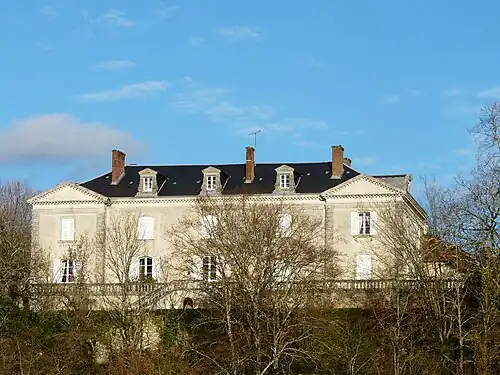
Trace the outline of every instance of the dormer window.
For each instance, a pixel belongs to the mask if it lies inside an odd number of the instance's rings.
[[[223,188],[221,180],[221,171],[214,167],[209,167],[202,170],[203,176],[201,190],[200,194],[213,194],[217,195],[221,192]]]
[[[283,189],[289,189],[290,187],[290,175],[288,174],[281,174],[280,177],[280,188]]]
[[[148,193],[153,192],[153,177],[149,176],[145,177],[144,176],[143,187],[143,192],[147,192]]]
[[[145,168],[138,173],[140,178],[136,196],[141,197],[148,197],[157,196],[160,187],[159,185],[158,178],[164,178],[160,175],[154,170],[149,168]]]
[[[282,165],[276,169],[276,180],[274,193],[291,193],[295,192],[295,189],[299,182],[295,180],[296,174],[293,168],[286,165]]]
[[[206,180],[206,190],[209,191],[215,191],[217,186],[217,176],[215,175],[207,175]]]

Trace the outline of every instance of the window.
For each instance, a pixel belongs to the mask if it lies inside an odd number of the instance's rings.
[[[292,233],[292,216],[289,214],[280,214],[278,217],[278,223],[279,227],[280,235],[284,237],[290,237]]]
[[[376,212],[351,212],[351,235],[355,236],[364,235],[369,235],[371,236],[376,234],[376,220],[377,216]]]
[[[143,216],[139,218],[138,231],[138,239],[145,240],[149,240],[154,239],[154,218],[147,216]]]
[[[208,281],[216,281],[217,277],[217,260],[215,256],[207,256],[203,257],[203,280]]]
[[[218,219],[216,216],[210,215],[206,215],[208,216],[204,216],[201,220],[201,237],[206,239],[209,238],[213,238],[218,224]]]
[[[208,175],[206,178],[206,190],[209,191],[215,191],[216,189],[217,176],[213,175]]]
[[[279,283],[284,283],[292,281],[292,271],[291,267],[284,262],[278,262],[276,266],[276,270],[275,275],[276,273],[276,281]]]
[[[63,283],[67,283],[74,282],[75,272],[75,261],[71,260],[62,260],[61,263],[61,282]]]
[[[356,258],[356,279],[359,280],[366,280],[371,279],[372,275],[372,260],[370,255],[364,254],[359,254]]]
[[[365,235],[369,235],[370,233],[371,223],[370,216],[370,212],[360,212],[358,213],[359,225],[359,234]]]
[[[139,279],[142,280],[148,278],[153,278],[153,258],[149,257],[143,257],[139,258]]]
[[[61,221],[61,240],[64,241],[74,241],[75,237],[75,219],[73,218],[63,218]]]
[[[280,188],[283,189],[289,189],[290,187],[290,175],[288,174],[281,174],[280,177]]]
[[[143,184],[143,192],[153,192],[153,177],[144,177]]]

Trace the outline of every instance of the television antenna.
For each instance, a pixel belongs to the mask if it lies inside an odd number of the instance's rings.
[[[251,136],[253,135],[254,137],[254,147],[256,150],[257,140],[257,134],[261,132],[260,128],[259,130],[249,133],[248,135]]]

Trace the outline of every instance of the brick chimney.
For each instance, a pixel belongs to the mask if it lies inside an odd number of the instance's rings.
[[[332,170],[331,179],[339,179],[342,177],[344,170],[343,164],[344,162],[344,148],[340,145],[336,146],[332,146]]]
[[[245,179],[245,183],[252,183],[255,177],[255,157],[254,159],[255,150],[253,147],[247,146],[246,149],[246,158]]]
[[[125,173],[125,158],[126,154],[120,151],[115,149],[116,150],[112,150],[112,168],[111,181],[111,185],[117,185],[123,177]]]
[[[352,160],[350,158],[344,157],[344,161],[343,163],[348,166],[351,167]]]

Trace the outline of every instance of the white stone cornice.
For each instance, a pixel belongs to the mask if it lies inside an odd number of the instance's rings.
[[[62,182],[54,187],[31,198],[26,202],[31,205],[40,204],[50,204],[54,203],[57,204],[62,204],[62,201],[48,202],[42,202],[41,200],[49,196],[50,195],[66,188],[70,188],[83,194],[88,197],[94,199],[88,200],[68,201],[66,202],[87,203],[94,203],[98,202],[101,203],[105,201],[107,197],[93,191],[73,182]]]
[[[384,189],[388,190],[388,194],[405,195],[406,192],[394,186],[390,185],[371,176],[363,174],[359,174],[359,175],[348,180],[340,184],[321,193],[324,198],[334,198],[341,190],[346,188],[352,185],[361,180],[368,181]],[[361,194],[363,195],[356,194],[355,196],[370,195],[374,194]],[[345,197],[349,195],[340,195],[339,193],[340,197]]]

